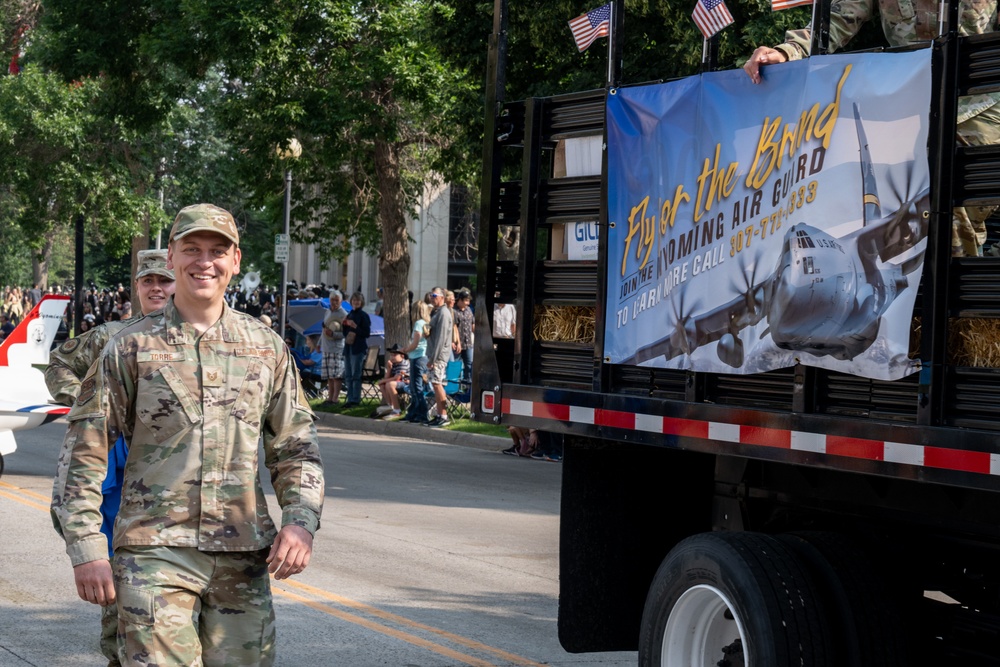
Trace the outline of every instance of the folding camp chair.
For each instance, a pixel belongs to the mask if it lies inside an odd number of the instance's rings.
[[[450,420],[465,419],[471,417],[471,411],[467,404],[470,399],[471,387],[462,379],[463,371],[463,363],[461,359],[448,362],[446,369],[446,380],[445,391],[447,398],[447,403],[446,407]]]
[[[362,396],[365,398],[381,400],[381,393],[378,386],[378,382],[383,378],[384,374],[379,354],[381,349],[376,345],[372,345],[368,347],[362,370]]]

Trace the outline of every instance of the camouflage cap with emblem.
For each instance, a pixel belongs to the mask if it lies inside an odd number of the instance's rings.
[[[164,249],[140,250],[137,255],[138,261],[138,267],[136,275],[136,280],[151,274],[158,274],[171,280],[175,279],[173,271],[166,266],[167,258],[167,251]]]
[[[203,231],[213,232],[221,235],[232,241],[235,245],[239,246],[239,233],[232,215],[224,209],[210,204],[197,204],[180,209],[171,228],[169,239],[170,243],[192,233]]]

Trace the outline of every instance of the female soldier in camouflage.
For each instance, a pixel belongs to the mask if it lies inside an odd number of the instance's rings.
[[[45,380],[50,393],[56,401],[70,406],[75,402],[84,376],[112,336],[133,321],[127,320],[109,322],[68,340],[50,354],[50,360],[45,372]],[[139,299],[142,315],[149,314],[161,309],[174,290],[174,273],[166,267],[167,250],[145,250],[138,253],[138,265],[135,282],[135,292]],[[102,484],[102,533],[107,536],[109,556],[112,552],[111,545],[112,527],[121,500],[121,481],[128,450],[125,440],[119,436],[109,454],[106,475]],[[117,634],[118,619],[116,605],[102,606],[101,634],[100,645],[109,667],[119,666]],[[69,452],[64,449],[59,458],[60,468],[68,464]],[[58,531],[62,534],[58,521],[54,521]]]

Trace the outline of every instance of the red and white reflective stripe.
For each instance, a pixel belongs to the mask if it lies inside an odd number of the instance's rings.
[[[860,459],[1000,476],[1000,454],[971,451],[823,434],[662,416],[511,399],[503,399],[502,410],[505,414],[669,435],[708,439],[734,443],[824,454]]]

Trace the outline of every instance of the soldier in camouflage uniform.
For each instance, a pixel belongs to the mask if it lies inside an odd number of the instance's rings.
[[[215,666],[274,665],[274,618],[268,573],[279,579],[301,572],[310,561],[313,534],[319,525],[324,485],[313,414],[304,398],[294,362],[280,337],[256,319],[230,309],[223,299],[227,285],[240,266],[239,234],[230,213],[211,205],[197,205],[181,209],[171,230],[167,262],[176,274],[175,294],[160,312],[125,327],[106,347],[86,378],[71,413],[66,443],[70,461],[54,485],[53,509],[63,528],[79,595],[90,603],[118,603],[121,664],[128,666],[208,665]],[[120,432],[129,442],[121,505],[114,529],[114,557],[110,564],[99,528],[100,479],[106,469],[109,444]],[[258,472],[258,443],[262,438],[264,457],[282,513],[280,531],[269,516]]]
[[[902,46],[934,39],[938,30],[938,0],[878,0],[878,8],[884,33],[891,46]],[[960,144],[974,146],[1000,143],[1000,93],[990,93],[959,98],[957,139]],[[985,220],[997,207],[956,207],[953,212],[952,254],[956,256],[980,256],[986,239]],[[833,0],[831,7],[829,48],[832,53],[842,48],[857,34],[863,24],[872,18],[875,0]],[[811,28],[786,32],[786,42],[773,48],[763,46],[756,49],[743,67],[754,83],[761,82],[760,66],[801,59],[808,56],[811,44]],[[962,36],[994,31],[997,19],[997,0],[961,0],[958,31]]]
[[[81,382],[92,364],[113,335],[139,318],[162,308],[169,296],[174,292],[174,273],[166,266],[167,250],[139,250],[134,293],[138,296],[142,313],[136,317],[123,321],[111,321],[65,342],[50,354],[50,360],[45,372],[46,384],[55,401],[71,407],[78,396]]]
[[[76,399],[83,378],[106,344],[115,333],[139,319],[141,315],[130,320],[109,322],[67,341],[50,354],[50,361],[45,373],[46,386],[57,402],[72,406]],[[139,251],[134,293],[138,296],[142,314],[149,314],[162,308],[167,299],[174,291],[174,274],[167,266],[167,250],[147,250]],[[102,484],[101,514],[103,518],[101,530],[107,537],[110,555],[112,528],[121,498],[121,482],[128,451],[124,438],[119,436],[109,454],[106,476]],[[102,607],[100,647],[110,667],[119,666],[117,633],[118,619],[115,604]],[[64,450],[59,457],[60,469],[68,464],[69,452]],[[53,512],[53,521],[58,532],[63,535],[62,528]]]

